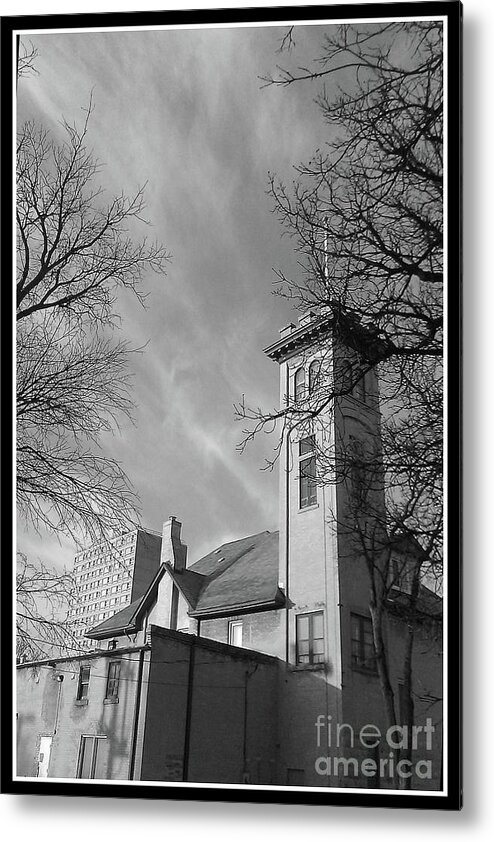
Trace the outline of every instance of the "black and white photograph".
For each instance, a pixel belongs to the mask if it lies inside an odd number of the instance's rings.
[[[461,809],[459,719],[460,490],[459,417],[460,185],[459,177],[461,14],[459,2],[357,5],[4,18],[10,28],[15,182],[12,198],[15,482],[12,751],[9,792],[117,795],[128,797],[209,799]]]

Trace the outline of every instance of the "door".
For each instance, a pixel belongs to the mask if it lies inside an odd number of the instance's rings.
[[[48,770],[51,750],[52,742],[52,736],[42,736],[40,739],[38,762],[38,770],[37,777],[48,777]]]

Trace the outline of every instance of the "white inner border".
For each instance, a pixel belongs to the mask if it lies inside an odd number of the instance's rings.
[[[444,402],[443,409],[443,461],[444,473],[443,488],[444,510],[443,524],[447,525],[448,511],[447,487],[448,479],[447,449],[448,433],[447,407],[448,403],[447,358],[448,336],[448,255],[447,247],[448,219],[447,203],[448,199],[448,148],[447,143],[448,129],[448,21],[446,16],[418,16],[366,18],[323,18],[315,20],[285,20],[249,22],[107,27],[103,26],[44,29],[17,29],[12,32],[12,72],[13,138],[12,149],[16,149],[17,104],[16,99],[16,36],[55,34],[75,34],[105,32],[182,31],[202,29],[218,29],[296,26],[313,26],[336,25],[349,22],[353,24],[422,21],[441,21],[443,26],[443,107],[444,129],[443,143],[444,157],[443,184],[444,189],[443,208],[443,310],[444,314],[443,387]],[[381,794],[446,797],[448,793],[448,770],[449,746],[446,737],[448,729],[448,600],[443,601],[443,790],[408,790],[361,788],[277,786],[269,785],[147,781],[94,780],[90,783],[125,786],[175,787],[273,791],[329,792],[366,795]],[[16,712],[16,676],[15,633],[16,599],[13,591],[13,651],[12,710]],[[14,715],[12,729],[13,781],[41,781],[36,777],[16,776],[16,720]],[[446,528],[444,535],[443,591],[448,594],[448,532]],[[88,784],[87,780],[51,777],[42,781],[59,783]],[[15,476],[15,373],[13,379],[13,433],[14,437],[13,458],[13,476]],[[12,195],[13,199],[12,218],[15,219],[15,206],[16,186],[14,157],[12,169],[13,173]],[[16,238],[14,225],[13,238],[13,289],[15,289],[15,268]],[[13,543],[15,548],[17,544],[16,513],[13,509]],[[13,331],[13,365],[16,365],[15,331]],[[13,296],[12,322],[15,326],[15,304]],[[14,552],[13,565],[15,582],[16,557]],[[180,9],[170,10],[179,13]],[[225,8],[227,14],[231,9]]]

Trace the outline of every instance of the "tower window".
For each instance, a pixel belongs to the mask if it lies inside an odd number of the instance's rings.
[[[311,435],[303,439],[299,442],[299,502],[300,508],[305,508],[316,504],[317,500],[316,461],[316,445],[315,436]]]
[[[295,372],[294,383],[294,398],[295,402],[303,400],[305,396],[305,372],[303,367],[301,367]]]
[[[309,369],[309,394],[312,395],[319,386],[320,364],[320,360],[315,360],[310,363]]]
[[[324,642],[323,611],[319,611],[306,614],[297,615],[296,620],[296,664],[314,664],[323,663],[325,659]]]

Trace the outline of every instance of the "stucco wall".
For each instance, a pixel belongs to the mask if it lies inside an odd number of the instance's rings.
[[[41,735],[53,735],[48,777],[76,778],[78,760],[82,735],[107,737],[101,747],[99,768],[102,779],[128,779],[130,749],[134,712],[138,653],[126,651],[109,658],[104,656],[61,662],[52,667],[44,663],[35,667],[24,666],[17,669],[17,773],[22,776],[37,776],[39,741]],[[108,664],[112,658],[122,661],[117,703],[105,704]],[[78,703],[76,699],[78,686],[79,668],[81,664],[89,665],[91,670],[87,703]]]

